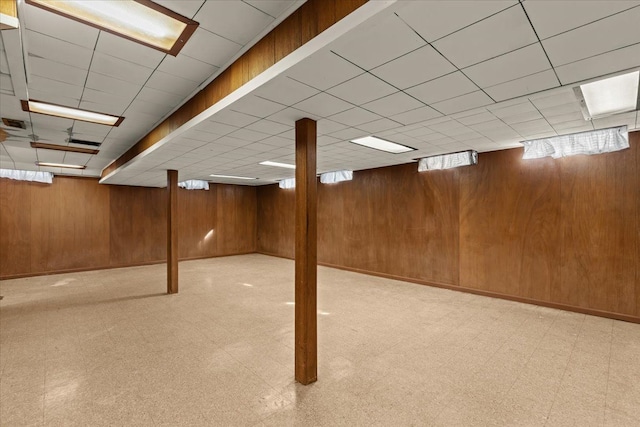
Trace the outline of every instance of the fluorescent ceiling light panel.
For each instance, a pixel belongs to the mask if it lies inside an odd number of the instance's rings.
[[[295,169],[295,165],[277,162],[269,161],[264,161],[259,163],[261,165],[271,166],[285,168],[291,169]]]
[[[339,183],[337,182],[349,181],[353,179],[353,171],[347,170],[338,171],[323,173],[320,176],[320,182],[324,184]]]
[[[378,138],[374,136],[365,137],[352,140],[350,142],[360,145],[386,152],[397,154],[413,151],[416,149],[403,145],[399,144],[389,141]]]
[[[579,154],[590,155],[618,151],[629,147],[628,129],[626,125],[620,127],[604,129],[592,131],[539,139],[533,140],[523,141],[524,149],[523,160],[536,159],[546,157],[551,157],[555,159]]]
[[[284,179],[279,181],[279,188],[284,189],[291,189],[295,188],[295,178],[291,178],[287,179]]]
[[[26,0],[26,3],[72,19],[161,51],[176,56],[200,24],[148,0],[119,0],[115,1],[99,0],[80,1],[76,0]]]
[[[63,168],[80,169],[84,169],[87,167],[83,165],[64,164],[45,162],[35,162],[36,166],[47,167]]]
[[[616,76],[581,85],[575,90],[581,102],[587,120],[603,117],[624,112],[636,110],[638,105],[638,90],[640,79],[640,70],[630,73]]]
[[[33,100],[22,100],[21,102],[23,111],[53,116],[99,124],[118,127],[125,117],[121,117],[69,107]]]
[[[423,172],[429,170],[438,170],[454,168],[463,166],[476,165],[478,162],[478,152],[469,149],[468,151],[432,156],[420,159],[418,166],[418,171]]]
[[[247,177],[239,176],[223,175],[211,174],[210,177],[216,178],[227,179],[246,180],[255,180],[258,178]]]

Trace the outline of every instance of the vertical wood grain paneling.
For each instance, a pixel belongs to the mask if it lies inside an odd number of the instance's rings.
[[[164,262],[166,258],[167,214],[165,189],[157,188],[100,185],[96,179],[55,177],[52,185],[38,184],[0,179],[0,278],[35,275],[77,270],[84,270]],[[179,208],[180,228],[180,259],[218,256],[256,251],[256,191],[254,187],[224,186],[225,191],[218,191],[218,185],[212,185],[210,191],[192,191],[180,190],[181,204]],[[203,241],[209,229],[215,229],[213,236]],[[225,244],[218,245],[216,240],[221,234]]]
[[[179,218],[179,252],[180,258],[194,258],[206,256],[214,256],[218,253],[217,246],[217,241],[219,230],[216,230],[218,218],[217,215],[217,195],[216,186],[211,186],[209,191],[179,189],[180,209],[182,214]],[[197,213],[197,215],[189,214],[190,213]]]
[[[294,221],[295,211],[295,191],[291,189],[284,190],[279,188],[278,185],[262,186],[257,188],[257,200],[258,204],[257,209],[258,221],[257,244],[260,251],[289,258],[294,258],[295,246],[295,225]]]
[[[33,187],[47,185],[32,183],[11,181],[7,179],[0,179],[0,276],[7,274],[17,274],[28,273],[31,269],[31,217],[26,213],[30,212],[31,200],[30,194]]]
[[[562,171],[562,216],[560,227],[563,241],[561,263],[561,275],[560,286],[554,292],[554,300],[573,305],[630,314],[636,313],[635,282],[638,265],[637,242],[637,202],[638,196],[636,182],[630,177],[637,177],[636,155],[633,151],[639,149],[636,143],[631,149],[597,156],[578,156],[561,159],[558,163]]]
[[[521,149],[483,153],[478,166],[461,169],[462,176],[460,206],[460,286],[548,301],[550,293],[560,279],[559,268],[561,241],[558,226],[560,198],[559,164],[550,158],[523,162]]]
[[[595,156],[578,156],[559,160],[547,159],[523,161],[521,148],[480,154],[479,166],[427,173],[417,173],[415,164],[355,172],[353,181],[332,186],[322,185],[318,189],[319,262],[346,268],[423,282],[446,285],[469,291],[594,311],[598,314],[640,317],[640,149],[640,131],[630,134],[631,149],[619,152]],[[292,258],[293,239],[292,214],[294,205],[293,192],[273,185],[258,188],[258,251]]]
[[[218,226],[216,231],[218,235],[217,240],[218,249],[217,254],[231,254],[256,252],[257,212],[257,204],[255,188],[230,185],[217,184],[217,221]]]

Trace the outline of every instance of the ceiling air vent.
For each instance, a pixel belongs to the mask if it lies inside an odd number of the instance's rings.
[[[69,138],[67,141],[68,143],[95,147],[100,147],[101,143],[99,142],[90,141],[77,139],[73,138]]]
[[[26,129],[26,125],[24,121],[20,120],[6,118],[2,118],[2,121],[5,126],[22,129]]]

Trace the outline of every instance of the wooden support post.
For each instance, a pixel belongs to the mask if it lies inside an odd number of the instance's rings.
[[[295,191],[296,201],[295,272],[295,380],[302,384],[309,384],[317,381],[317,189],[316,166],[316,121],[307,118],[303,118],[295,122],[296,134],[296,187]]]
[[[178,224],[177,220],[178,200],[178,170],[167,170],[167,293],[170,294],[178,293]]]

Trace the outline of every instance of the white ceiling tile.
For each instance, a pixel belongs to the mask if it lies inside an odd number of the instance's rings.
[[[463,68],[517,49],[538,41],[536,36],[524,12],[521,7],[513,7],[508,9],[441,39],[434,43],[434,47],[458,67]]]
[[[138,85],[93,72],[90,72],[86,82],[86,87],[92,89],[113,94],[117,96],[126,97],[139,92],[143,85]]]
[[[327,92],[337,97],[356,105],[360,105],[396,92],[396,89],[378,78],[368,73],[365,73],[330,89]]]
[[[321,117],[326,117],[352,108],[352,105],[327,93],[320,93],[312,97],[304,100],[294,105],[295,108],[312,114]]]
[[[531,45],[464,69],[464,73],[479,86],[483,88],[512,80],[546,70],[552,68],[540,44],[536,43]]]
[[[175,12],[188,18],[192,18],[201,7],[205,1],[203,0],[155,0],[155,2]]]
[[[473,0],[461,1],[407,1],[404,6],[397,11],[398,15],[423,37],[427,41],[432,42],[440,38],[470,25],[514,5],[517,1],[477,1]]]
[[[530,101],[539,109],[547,108],[565,104],[575,102],[576,100],[575,94],[571,88],[562,88],[561,90],[555,91],[552,93],[542,93],[535,96],[529,97]]]
[[[106,32],[102,31],[99,36],[97,44],[95,48],[96,51],[150,68],[155,69],[165,56],[165,54],[152,48],[138,44]]]
[[[243,127],[255,122],[260,119],[256,117],[239,112],[227,109],[215,114],[211,119],[210,117],[210,121],[216,122],[232,126],[239,127]]]
[[[320,117],[305,111],[300,110],[296,108],[289,107],[274,114],[268,117],[268,119],[276,122],[284,124],[288,126],[293,126],[297,120],[304,118],[309,118],[317,121],[320,120]]]
[[[400,89],[404,89],[444,75],[452,72],[457,69],[431,46],[427,45],[398,58],[372,70],[371,73],[377,76]]]
[[[168,112],[170,108],[163,104],[154,103],[142,100],[143,99],[136,99],[127,107],[127,112],[142,113],[153,115],[160,117],[164,115]]]
[[[215,66],[189,57],[182,54],[180,54],[176,57],[167,55],[157,69],[157,70],[176,76],[191,80],[199,84],[201,84],[219,70],[219,68]]]
[[[390,117],[393,120],[404,124],[409,125],[442,116],[443,115],[432,108],[427,106],[424,106],[419,108],[407,111]]]
[[[29,55],[48,59],[71,66],[83,69],[88,70],[92,59],[93,51],[89,49],[67,42],[32,31],[28,30],[25,33],[26,45]]]
[[[542,42],[551,62],[555,67],[624,47],[640,42],[640,31],[636,28],[640,20],[640,6],[609,17],[570,31],[545,40]]]
[[[49,150],[41,149],[37,149],[37,155],[38,161],[42,162],[59,163],[63,163],[64,159],[65,152],[61,151]]]
[[[571,84],[598,77],[615,72],[640,66],[640,43],[634,45],[603,54],[555,68],[562,84]]]
[[[190,57],[215,66],[220,67],[226,64],[243,46],[239,44],[208,31],[202,28],[198,28],[190,39],[186,44],[181,51],[181,55],[185,55]],[[233,3],[231,2],[211,2],[214,3]]]
[[[423,106],[422,103],[403,92],[398,92],[365,104],[361,106],[368,110],[386,117],[403,113],[410,110]]]
[[[495,120],[495,116],[487,111],[485,111],[473,115],[457,118],[459,122],[465,125],[474,125],[489,122]]]
[[[243,0],[247,3],[269,15],[275,18],[279,16],[289,8],[296,3],[296,0]]]
[[[244,140],[250,142],[255,142],[269,137],[269,135],[264,133],[260,132],[253,131],[246,128],[241,128],[229,134],[228,136],[235,138]]]
[[[80,99],[84,87],[69,84],[33,75],[29,82],[29,88],[46,93],[58,94],[69,98]],[[47,98],[48,99],[38,98],[34,98],[41,101],[54,102]],[[69,105],[74,107],[76,105]]]
[[[592,125],[584,120],[585,119],[579,118],[581,119],[571,121],[563,122],[551,125],[556,132],[561,133],[567,131],[572,131],[577,128],[591,127],[592,129]]]
[[[263,119],[252,124],[246,127],[247,129],[272,135],[276,135],[291,129],[293,126],[288,126],[280,123],[269,120]]]
[[[478,90],[477,86],[460,72],[456,72],[450,74],[411,88],[406,90],[406,92],[425,103],[430,104],[459,96],[468,93]]]
[[[486,108],[495,116],[499,118],[503,118],[515,115],[524,114],[538,111],[537,108],[527,99],[518,99],[511,102],[502,102]]]
[[[511,115],[502,118],[502,121],[509,125],[535,120],[543,118],[543,116],[537,111],[531,111],[529,112]]]
[[[85,88],[82,98],[83,103],[86,102],[99,105],[104,105],[109,107],[109,113],[119,115],[123,112],[136,96],[136,93],[131,93],[124,97],[88,88]]]
[[[19,11],[26,13],[23,18],[27,28],[52,37],[91,49],[93,49],[99,34],[99,30],[93,27],[31,5],[25,4]]]
[[[350,126],[356,126],[382,118],[380,116],[371,112],[358,107],[349,110],[338,113],[329,117],[332,120]]]
[[[287,77],[274,79],[257,89],[254,94],[263,98],[289,106],[308,98],[318,93],[318,90],[292,79]]]
[[[170,108],[174,107],[182,101],[183,97],[178,95],[173,94],[163,91],[148,87],[143,87],[137,95],[137,99],[149,102],[162,104]]]
[[[361,137],[367,135],[367,132],[353,127],[350,127],[333,133],[329,136],[345,141]]]
[[[31,56],[29,59],[31,74],[46,78],[63,82],[78,86],[83,86],[87,77],[87,71],[83,69],[70,66],[49,60]]]
[[[552,69],[543,72],[484,89],[491,97],[497,101],[501,101],[525,95],[559,86],[559,83]]]
[[[359,68],[329,51],[323,50],[298,63],[287,72],[288,76],[300,82],[304,83],[320,90],[324,90],[348,80],[364,72]]]
[[[492,99],[483,92],[478,90],[478,91],[466,94],[458,97],[432,104],[431,105],[434,109],[444,114],[452,114],[495,103]]]
[[[203,131],[211,133],[217,135],[225,135],[230,133],[237,129],[237,127],[230,125],[216,122],[211,120],[207,120],[200,123],[197,127],[197,129]]]
[[[564,123],[570,122],[585,121],[583,114],[578,111],[560,115],[553,115],[555,116],[548,115],[544,115],[548,122],[553,125]]]
[[[91,71],[142,86],[153,73],[153,69],[127,61],[99,52],[95,52],[91,64]]]
[[[155,70],[147,82],[146,86],[178,95],[184,97],[189,95],[197,88],[198,84],[196,82]]]
[[[357,126],[357,128],[368,132],[373,134],[391,129],[402,127],[402,124],[394,121],[387,118],[383,118],[381,119],[375,120],[371,122],[365,123]]]
[[[244,2],[238,1],[207,1],[193,18],[199,22],[201,27],[244,46],[253,39],[275,19],[273,17]]]
[[[534,120],[520,123],[512,124],[511,128],[522,135],[547,132],[553,130],[550,124],[544,119],[537,119],[539,120]]]
[[[635,1],[594,0],[583,2],[579,2],[571,0],[539,1],[526,0],[523,4],[532,23],[538,35],[542,40],[558,34],[592,22],[632,7],[638,6],[640,3]]]
[[[541,108],[540,110],[542,114],[546,117],[552,117],[564,115],[571,113],[580,113],[581,111],[579,103],[575,100],[569,103]]]
[[[604,118],[591,120],[595,129],[599,129],[618,126],[626,125],[630,127],[634,127],[636,120],[636,111],[618,114]]]
[[[348,60],[365,69],[369,70],[412,51],[426,44],[421,38],[395,14],[386,14],[374,18],[353,30],[332,45],[332,50]]]
[[[235,103],[230,107],[232,110],[263,118],[271,115],[285,108],[282,104],[279,104],[266,99],[261,98],[254,95],[247,95]]]

